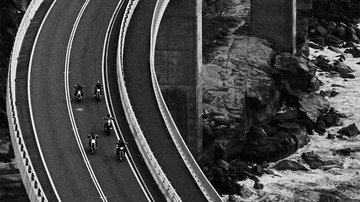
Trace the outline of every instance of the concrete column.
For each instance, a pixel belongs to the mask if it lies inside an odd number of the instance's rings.
[[[274,44],[277,51],[282,51],[289,52],[294,54],[296,49],[296,42],[295,38],[296,34],[296,0],[251,0],[251,29],[252,35],[267,39]]]
[[[202,51],[201,47],[202,43],[201,33],[202,29],[201,25],[202,21],[201,0],[171,0],[166,10],[160,26],[156,45],[155,66],[158,79],[164,98],[170,111],[181,134],[195,158],[202,149],[202,128],[201,123],[202,101],[201,75]]]
[[[296,3],[296,9],[299,10],[312,10],[312,8],[313,0],[297,0]]]

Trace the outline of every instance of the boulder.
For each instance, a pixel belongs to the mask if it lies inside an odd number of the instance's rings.
[[[323,27],[320,25],[318,25],[315,30],[315,34],[322,35],[320,36],[325,36],[327,34],[327,30]]]
[[[263,189],[264,187],[264,185],[258,182],[255,182],[254,187],[254,189]]]
[[[304,91],[311,91],[316,90],[320,86],[315,84],[317,79],[315,74],[316,70],[316,66],[308,59],[304,57],[298,57],[288,53],[283,53],[280,55],[276,55],[275,60],[274,68],[283,74],[285,79],[286,79],[292,89],[298,89]]]
[[[313,64],[314,64],[318,67],[323,71],[330,72],[330,71],[334,71],[335,69],[335,67],[329,63],[330,61],[325,58],[326,57],[321,55],[319,56],[313,60]]]
[[[344,43],[344,40],[341,39],[331,34],[327,34],[324,38],[325,38],[325,43],[326,43],[333,46],[340,47],[341,44]]]
[[[260,163],[264,161],[273,162],[279,160],[288,156],[296,151],[298,147],[298,141],[294,136],[282,131],[271,137],[265,137],[261,139],[256,140],[246,141],[243,151],[240,154],[241,159],[247,161],[256,162]]]
[[[340,118],[346,118],[346,115],[341,113],[337,111],[332,107],[326,112],[327,113],[322,114],[318,117],[318,121],[323,121],[325,125],[325,127],[329,127],[336,126],[340,125]]]
[[[298,123],[294,122],[287,122],[279,124],[278,125],[278,130],[287,132],[295,141],[296,143],[296,149],[301,148],[307,144],[310,140],[310,139],[308,136],[308,134],[305,127],[304,126],[300,126]]]
[[[342,54],[342,53],[338,48],[331,46],[329,46],[328,49],[334,51],[334,52]]]
[[[315,93],[307,94],[303,93],[299,95],[299,99],[300,109],[301,111],[305,112],[309,119],[313,121],[314,123],[316,122],[318,117],[320,116],[321,112],[325,112],[329,109],[330,105],[329,101],[327,100],[322,96]]]
[[[316,124],[314,131],[316,132],[320,135],[324,135],[324,134],[326,131],[326,129],[324,121],[320,120],[318,120],[318,122]]]
[[[343,78],[348,79],[346,78],[350,79],[354,79],[355,77],[355,75],[350,73],[345,73],[347,74],[342,74],[340,75],[342,79]]]
[[[336,135],[332,133],[328,133],[327,139],[335,139]]]
[[[339,76],[346,74],[353,73],[354,71],[354,70],[350,68],[350,67],[342,62],[335,60],[333,66],[334,64],[335,70],[336,71],[341,75]]]
[[[265,172],[265,171],[263,167],[259,165],[255,165],[252,169],[253,173],[258,176],[262,176]]]
[[[307,168],[297,162],[290,160],[282,160],[273,167],[277,170],[285,170],[302,171],[310,171]]]
[[[357,136],[360,132],[355,124],[355,123],[352,124],[346,127],[341,128],[338,132],[340,134],[350,137]]]
[[[353,47],[348,49],[347,49],[343,52],[348,53],[349,53],[353,55],[354,58],[359,58],[360,56],[360,51],[357,47]]]
[[[322,47],[319,49],[323,49],[321,48],[325,47],[325,41],[324,37],[320,36],[312,36],[311,38],[310,36],[310,41],[311,41],[316,44],[320,47]]]
[[[309,165],[311,169],[316,169],[321,167],[325,165],[325,163],[318,154],[314,153],[314,151],[310,151],[312,152],[306,152],[302,153],[302,156],[301,154],[302,160],[303,158],[305,162]]]

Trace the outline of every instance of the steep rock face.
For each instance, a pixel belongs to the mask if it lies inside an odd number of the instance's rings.
[[[18,170],[15,167],[15,163],[10,162],[8,163],[4,163],[0,162],[0,201],[5,201],[9,202],[16,201],[29,201],[26,191],[23,185],[21,177]]]
[[[245,109],[246,101],[253,106],[254,110],[262,110],[266,109],[274,95],[275,88],[273,78],[265,71],[270,68],[270,63],[274,54],[267,41],[254,37],[241,37],[243,38],[228,37],[227,42],[223,47],[219,48],[215,60],[210,64],[203,65],[203,103],[205,114],[212,114],[219,119],[236,126],[240,125],[247,119]],[[273,113],[271,109],[269,113]]]

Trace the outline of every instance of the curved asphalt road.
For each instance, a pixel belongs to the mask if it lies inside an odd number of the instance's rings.
[[[49,15],[41,31],[37,42],[32,63],[31,80],[31,99],[35,124],[42,151],[51,176],[62,201],[101,201],[87,169],[75,139],[74,133],[69,118],[68,110],[65,99],[64,69],[67,45],[74,22],[85,0],[73,1],[58,0]],[[105,195],[109,201],[147,201],[144,193],[129,166],[128,162],[118,162],[115,157],[115,146],[116,138],[113,132],[111,136],[106,136],[103,131],[103,117],[108,113],[104,100],[99,103],[94,100],[92,87],[97,80],[101,81],[102,53],[106,30],[118,2],[117,0],[96,1],[92,0],[88,5],[81,19],[74,39],[70,57],[69,80],[71,95],[75,82],[86,86],[85,91],[85,101],[79,104],[73,101],[71,103],[82,144],[85,148],[91,165]],[[87,151],[87,134],[92,131],[100,135],[97,153],[93,156]]]
[[[153,152],[164,172],[183,201],[189,202],[194,201],[198,202],[207,200],[195,182],[183,161],[174,144],[164,122],[158,107],[153,90],[151,81],[149,57],[150,41],[150,30],[153,12],[157,0],[140,0],[131,19],[131,22],[128,29],[125,41],[124,58],[124,74],[127,89],[131,103],[140,126]]]

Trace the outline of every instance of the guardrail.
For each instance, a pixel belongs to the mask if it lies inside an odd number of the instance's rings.
[[[17,163],[19,168],[23,183],[28,194],[30,201],[34,201],[46,202],[48,201],[35,172],[24,141],[19,123],[18,115],[16,105],[15,82],[16,84],[16,73],[18,62],[20,58],[20,52],[25,36],[26,32],[30,25],[32,20],[40,6],[45,0],[33,0],[29,5],[28,9],[23,17],[18,30],[15,40],[14,45],[11,56],[9,71],[8,75],[7,90],[7,97],[6,101],[7,105],[7,112],[12,143]]]
[[[183,139],[168,109],[161,92],[160,86],[159,86],[155,70],[155,56],[156,40],[160,23],[166,8],[170,0],[158,0],[155,9],[153,16],[151,28],[150,49],[150,67],[153,87],[157,102],[162,115],[171,137],[188,169],[196,182],[208,201],[223,201],[219,195],[208,180],[199,167],[188,148]]]
[[[159,188],[164,195],[167,201],[182,201],[178,195],[168,179],[161,168],[151,150],[145,138],[137,120],[134,112],[131,105],[126,88],[123,70],[123,56],[125,41],[126,33],[133,13],[139,1],[140,0],[130,0],[127,5],[126,10],[121,23],[119,38],[117,56],[117,74],[120,94],[122,101],[123,106],[127,120],[129,124],[130,129],[135,139],[137,145],[143,157],[145,162],[156,182]]]

